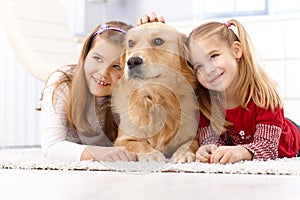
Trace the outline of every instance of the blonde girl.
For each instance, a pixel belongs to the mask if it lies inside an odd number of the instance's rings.
[[[232,163],[244,160],[261,159],[263,160],[297,156],[300,146],[300,137],[298,128],[293,122],[285,118],[282,101],[273,80],[266,74],[258,63],[254,56],[249,37],[241,23],[236,20],[231,20],[225,23],[213,22],[206,23],[194,29],[190,34],[188,38],[188,44],[190,52],[190,61],[196,73],[197,78],[200,83],[198,89],[200,112],[200,119],[198,133],[200,145],[196,155],[197,160],[201,162],[218,163]]]

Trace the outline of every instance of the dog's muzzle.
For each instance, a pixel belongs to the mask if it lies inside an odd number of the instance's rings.
[[[132,57],[127,60],[128,72],[128,74],[130,78],[142,78],[142,71],[141,67],[143,63],[143,59],[139,57]]]

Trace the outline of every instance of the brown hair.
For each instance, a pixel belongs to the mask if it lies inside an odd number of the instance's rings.
[[[87,85],[85,76],[84,67],[85,60],[90,50],[93,46],[97,37],[101,38],[103,40],[108,40],[112,43],[119,46],[123,46],[125,34],[119,31],[112,29],[108,29],[104,31],[100,34],[94,34],[99,30],[100,26],[97,26],[87,37],[83,45],[81,53],[79,59],[78,64],[74,65],[70,65],[71,69],[65,72],[59,70],[62,74],[59,79],[55,84],[54,93],[53,91],[52,102],[55,109],[55,99],[57,94],[60,89],[61,91],[66,84],[69,89],[69,94],[67,100],[66,107],[67,119],[71,128],[74,130],[79,131],[83,133],[87,136],[92,136],[91,126],[87,120],[88,110],[90,104],[95,100],[94,96],[90,93]],[[104,132],[107,137],[113,142],[117,136],[117,124],[110,108],[106,114],[106,118],[104,128]],[[122,22],[118,21],[111,21],[105,23],[109,27],[121,29],[127,32],[132,26]],[[109,95],[107,98],[111,98]],[[108,106],[111,108],[111,105]]]

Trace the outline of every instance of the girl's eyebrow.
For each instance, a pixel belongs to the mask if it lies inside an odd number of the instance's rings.
[[[103,56],[97,52],[93,52],[92,55],[93,55],[96,56],[94,55],[101,57]]]
[[[110,63],[113,65],[121,65],[119,64],[121,63],[116,60],[115,60]]]
[[[209,58],[209,54],[210,55],[219,51],[220,50],[212,49],[214,50],[210,50],[207,55]]]

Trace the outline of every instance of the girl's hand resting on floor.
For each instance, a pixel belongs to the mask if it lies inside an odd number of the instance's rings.
[[[218,163],[222,164],[233,163],[238,162],[244,160],[252,160],[253,156],[252,153],[247,150],[247,149],[240,145],[234,146],[221,146],[217,147],[216,145],[205,145],[200,147],[196,153],[196,161],[198,161],[208,163]]]
[[[217,146],[212,144],[208,145],[206,145],[200,146],[196,153],[196,161],[207,163],[210,163],[211,153],[212,155],[212,150],[217,148]]]
[[[144,15],[140,18],[139,18],[136,20],[137,26],[148,23],[155,22],[160,22],[165,23],[165,20],[163,16],[156,16],[158,15],[154,12],[152,12],[148,15]]]
[[[92,146],[88,146],[84,151],[82,154],[81,159],[82,160],[86,160],[101,161],[109,162],[122,161],[130,162],[131,161],[137,161],[137,155],[133,153],[126,150],[125,147],[110,147]]]

